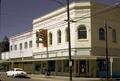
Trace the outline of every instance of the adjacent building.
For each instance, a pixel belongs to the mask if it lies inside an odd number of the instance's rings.
[[[74,2],[70,4],[70,20],[76,21],[74,22],[70,22],[70,28],[71,44],[72,66],[73,76],[90,77],[95,77],[101,72],[105,72],[106,70],[106,37],[107,39],[108,45],[107,44],[109,59],[109,71],[112,75],[112,72],[120,72],[119,66],[120,64],[120,39],[119,35],[120,27],[120,21],[119,17],[120,9],[119,7],[115,6],[110,7],[109,5],[105,5],[101,3],[86,1],[83,2]],[[10,37],[10,49],[11,49],[9,53],[3,53],[2,59],[3,59],[7,60],[4,62],[10,65],[10,67],[20,67],[27,71],[29,73],[35,73],[44,74],[46,69],[50,70],[51,74],[54,75],[61,75],[68,76],[69,74],[69,63],[68,42],[68,30],[67,23],[66,19],[67,19],[66,7],[64,7],[38,18],[33,20],[33,30],[28,32],[25,32],[21,34]],[[47,46],[43,46],[43,42],[37,42],[37,37],[36,32],[43,31],[41,30],[46,30],[47,36]],[[39,40],[43,40],[40,37]],[[106,30],[105,25],[108,29]],[[106,36],[106,32],[107,30],[107,37]]]

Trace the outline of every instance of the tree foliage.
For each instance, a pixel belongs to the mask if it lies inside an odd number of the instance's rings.
[[[5,52],[9,51],[9,40],[7,36],[5,36],[3,40],[3,41],[0,42],[0,52]]]

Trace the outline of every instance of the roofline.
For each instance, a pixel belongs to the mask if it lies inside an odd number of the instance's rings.
[[[59,8],[53,11],[42,16],[33,20],[33,25],[39,22],[41,22],[45,20],[60,14],[66,12],[66,6],[65,6],[61,8]],[[80,5],[79,5],[79,7],[86,7],[86,6],[90,7],[91,1],[81,1],[83,2],[80,1],[78,2],[74,2],[70,3],[70,10],[75,8],[78,7],[78,6],[78,5],[75,4],[82,4]],[[85,3],[83,4],[80,3]],[[86,5],[85,6],[85,4],[86,4]]]
[[[29,29],[29,30],[19,33],[8,38],[10,38],[11,39],[24,34],[29,33],[31,32],[32,34],[32,29]]]

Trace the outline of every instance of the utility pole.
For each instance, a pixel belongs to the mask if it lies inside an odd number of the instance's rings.
[[[75,21],[71,21],[70,18],[70,7],[69,9],[70,0],[66,0],[67,4],[67,20],[64,21],[67,21],[68,27],[68,49],[69,53],[68,51],[69,55],[69,80],[72,81],[72,66],[73,62],[72,64],[71,51],[71,42],[70,29],[70,22],[74,22]],[[63,6],[66,6],[64,4],[57,0],[55,0],[55,2]]]
[[[108,39],[107,35],[108,31],[107,25],[107,21],[105,19],[104,23],[105,29],[105,31],[106,35],[105,33],[106,37],[105,35],[106,39],[106,44],[105,42],[106,46],[106,68],[107,76],[106,77],[108,81],[109,77],[109,62],[108,49]]]
[[[3,1],[0,0],[0,33],[1,31],[1,25],[2,27],[1,22],[1,11],[2,3],[1,2]]]
[[[72,65],[71,52],[71,42],[70,29],[70,10],[69,5],[70,1],[68,0],[67,1],[67,15],[68,27],[68,43],[69,55],[69,75],[70,81],[72,81]]]

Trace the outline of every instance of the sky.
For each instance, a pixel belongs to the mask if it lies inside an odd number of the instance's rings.
[[[33,19],[35,19],[44,15],[55,10],[60,7],[61,7],[63,6],[55,2],[55,0],[0,0],[2,1],[1,3],[0,20],[0,40],[3,40],[4,36],[10,37],[11,36],[22,32],[27,31],[31,29],[32,31],[32,23]],[[98,0],[96,1],[101,1],[101,2],[109,4],[113,4],[117,2],[120,2],[120,0]],[[64,4],[66,4],[66,0],[57,0],[60,1]],[[69,1],[73,1],[75,0],[71,0]],[[79,1],[81,0],[77,0]]]

